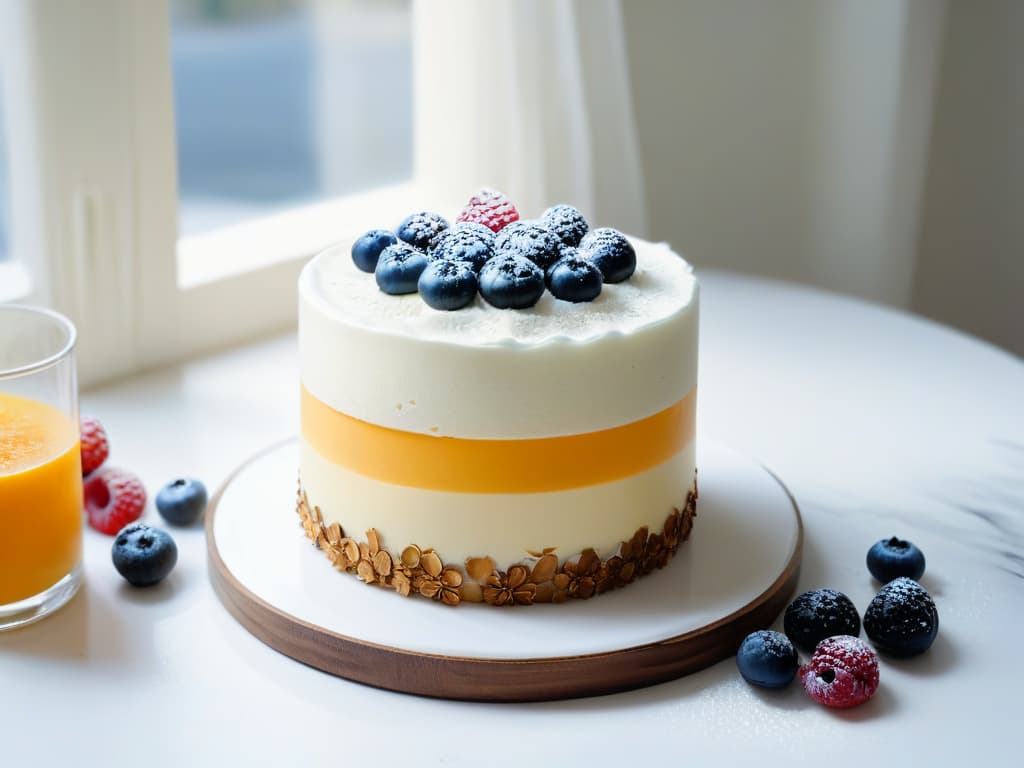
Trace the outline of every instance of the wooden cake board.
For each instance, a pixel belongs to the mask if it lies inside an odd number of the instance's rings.
[[[702,440],[698,444],[700,492],[693,534],[667,566],[623,588],[586,600],[572,600],[563,604],[507,608],[465,603],[454,608],[363,584],[354,575],[339,573],[305,536],[294,509],[298,459],[295,439],[265,449],[238,468],[214,496],[205,516],[210,579],[221,601],[234,618],[259,640],[289,657],[336,676],[382,688],[426,696],[479,701],[540,701],[599,695],[667,681],[704,668],[734,654],[746,633],[769,626],[785,607],[797,584],[803,534],[797,504],[780,480],[760,465],[722,446]]]

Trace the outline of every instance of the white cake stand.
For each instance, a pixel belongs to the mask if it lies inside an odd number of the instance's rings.
[[[700,494],[693,534],[667,566],[621,589],[584,601],[510,608],[465,603],[455,608],[366,586],[352,575],[337,572],[305,536],[294,512],[298,446],[291,440],[262,451],[237,470],[213,498],[206,519],[210,579],[225,608],[253,635],[282,653],[326,672],[370,685],[427,696],[488,701],[548,700],[600,694],[648,685],[688,674],[733,654],[746,633],[770,625],[795,590],[802,546],[802,528],[796,503],[779,480],[760,465],[720,445],[700,439],[698,450]]]

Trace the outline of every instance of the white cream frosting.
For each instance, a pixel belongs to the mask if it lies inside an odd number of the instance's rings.
[[[587,547],[594,547],[603,558],[612,554],[616,546],[643,525],[658,533],[673,508],[682,508],[694,480],[695,452],[694,440],[666,462],[622,480],[556,492],[524,494],[473,494],[425,490],[389,484],[359,475],[327,460],[304,440],[300,440],[301,481],[311,504],[319,506],[327,524],[338,521],[348,535],[362,540],[370,527],[382,534],[385,548],[397,553],[410,544],[435,548],[444,561],[460,566],[467,557],[491,555],[502,569],[527,557],[529,551],[555,546],[560,559],[572,557]]]
[[[683,398],[697,382],[698,288],[690,266],[667,246],[630,238],[637,251],[637,270],[628,281],[606,286],[594,302],[573,304],[546,294],[529,310],[500,310],[486,304],[479,296],[470,307],[446,313],[429,308],[418,295],[392,296],[379,291],[373,277],[354,267],[347,242],[321,253],[306,266],[299,280],[299,348],[302,382],[311,394],[335,409],[373,424],[422,434],[483,439],[519,439],[583,433],[620,426],[655,414]]]

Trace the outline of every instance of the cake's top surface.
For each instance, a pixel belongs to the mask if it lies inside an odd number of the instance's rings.
[[[319,254],[305,267],[300,282],[300,294],[321,312],[341,322],[375,332],[468,346],[535,346],[557,341],[584,342],[611,335],[626,335],[667,320],[688,307],[695,298],[696,284],[690,265],[667,245],[629,238],[636,251],[636,270],[627,281],[604,285],[599,297],[589,302],[574,303],[558,299],[546,291],[534,307],[524,310],[499,309],[490,305],[478,295],[471,304],[457,311],[439,311],[430,307],[417,294],[391,295],[381,291],[372,277],[354,266],[349,244],[340,244]]]

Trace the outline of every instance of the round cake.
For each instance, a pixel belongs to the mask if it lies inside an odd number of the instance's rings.
[[[635,252],[635,272],[620,282],[604,284],[593,301],[565,301],[547,291],[528,309],[500,309],[478,296],[457,311],[438,311],[416,294],[390,295],[352,261],[350,242],[320,253],[304,268],[299,281],[299,346],[301,381],[300,490],[297,508],[307,534],[337,567],[369,583],[455,605],[462,602],[514,605],[590,597],[625,584],[667,563],[691,529],[696,500],[695,435],[699,288],[689,265],[666,245],[628,238]]]

